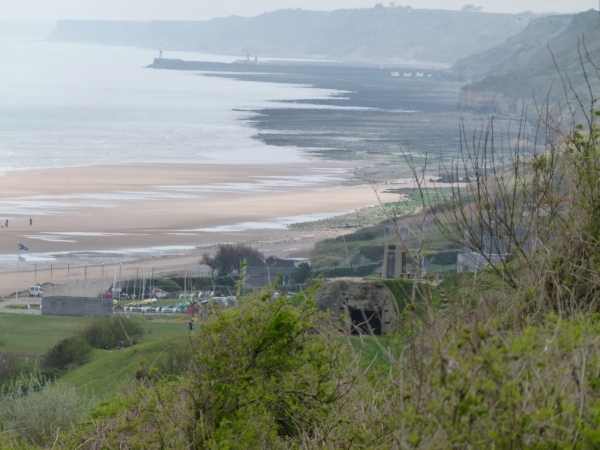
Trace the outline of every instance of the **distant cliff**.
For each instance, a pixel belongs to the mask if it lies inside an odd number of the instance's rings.
[[[0,35],[17,36],[45,37],[52,32],[55,27],[53,23],[18,22],[11,21],[0,21]]]
[[[451,64],[474,53],[480,53],[523,31],[533,16],[529,14],[520,15],[494,14],[453,11],[379,7],[368,9],[357,9],[322,12],[298,10],[281,10],[251,18],[231,17],[198,22],[111,22],[89,21],[59,21],[51,39],[132,45],[165,50],[189,50],[224,54],[269,56],[326,58],[362,61],[408,61],[412,60],[442,64]]]
[[[553,103],[565,102],[563,83],[557,71],[556,66],[567,76],[571,84],[578,94],[584,97],[589,96],[582,73],[577,43],[584,40],[591,57],[596,64],[600,63],[600,18],[597,11],[590,11],[574,15],[549,16],[532,20],[523,32],[509,39],[504,43],[480,54],[471,56],[457,62],[447,73],[451,78],[472,83],[462,87],[459,104],[461,108],[488,112],[511,113],[519,112],[525,106],[543,102],[548,93]],[[593,89],[599,89],[600,85],[593,66],[586,62],[585,66],[592,76]],[[569,93],[569,100],[575,100]]]

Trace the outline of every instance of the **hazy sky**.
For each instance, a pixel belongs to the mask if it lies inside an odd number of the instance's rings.
[[[294,8],[328,10],[346,8],[373,7],[379,0],[0,0],[0,21],[40,21],[51,22],[61,19],[69,19],[150,20],[154,19],[175,20],[198,20],[221,16],[236,15],[250,16],[265,12],[283,8]],[[576,12],[598,7],[598,0],[396,0],[396,5],[409,5],[415,8],[430,8],[459,9],[468,2],[483,7],[485,12],[510,12],[514,13],[530,10],[538,12]]]

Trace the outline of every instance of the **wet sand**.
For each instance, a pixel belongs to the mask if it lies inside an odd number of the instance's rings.
[[[66,282],[68,263],[71,268],[70,282],[84,280],[83,266],[88,265],[88,279],[104,279],[112,281],[116,265],[121,263],[122,276],[133,276],[138,266],[149,272],[153,266],[156,273],[181,270],[200,271],[198,262],[202,253],[212,245],[224,242],[250,242],[269,254],[288,256],[306,255],[315,240],[342,232],[326,230],[308,232],[288,229],[286,224],[313,220],[376,204],[378,199],[369,185],[352,186],[351,176],[356,163],[311,161],[292,165],[203,166],[195,165],[130,165],[85,167],[9,172],[0,177],[0,220],[9,219],[9,227],[0,229],[0,295],[9,295],[15,292],[16,250],[20,242],[30,249],[20,264],[19,287],[22,291],[35,282],[50,282],[50,264],[53,264],[53,282]],[[396,201],[397,194],[383,194],[383,201]]]

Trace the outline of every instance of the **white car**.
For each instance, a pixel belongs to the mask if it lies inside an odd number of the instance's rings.
[[[167,306],[162,308],[162,312],[165,313],[174,314],[180,311],[180,309],[175,306],[174,306],[170,305],[172,306]]]
[[[152,293],[154,297],[159,298],[165,298],[169,296],[170,294],[167,292],[160,289],[154,289]]]
[[[42,286],[31,286],[29,289],[29,297],[42,297],[43,295],[43,291],[41,287]]]

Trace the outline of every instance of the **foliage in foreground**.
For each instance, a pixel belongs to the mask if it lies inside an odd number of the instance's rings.
[[[67,432],[75,426],[83,417],[87,417],[97,400],[92,396],[79,396],[73,388],[57,382],[50,382],[37,373],[33,373],[26,376],[19,378],[8,385],[3,386],[3,391],[0,395],[0,448],[17,448],[22,449],[31,446],[43,447],[58,436],[59,432]]]
[[[373,433],[371,442],[365,444],[387,447],[386,442],[399,448],[579,448],[595,448],[600,440],[600,327],[596,318],[592,321],[580,315],[564,321],[551,314],[538,326],[532,326],[516,331],[506,331],[499,319],[461,321],[457,327],[448,329],[449,321],[430,324],[422,337],[412,344],[407,366],[396,365],[398,374],[378,386],[375,392],[383,404],[369,410],[367,417],[370,424],[385,423],[385,431],[379,436]]]
[[[141,388],[133,395],[102,404],[93,416],[96,421],[63,443],[63,448],[80,445],[90,449],[111,447],[122,448],[285,448],[288,443],[311,439],[329,428],[328,419],[338,412],[354,381],[345,347],[337,340],[331,339],[324,333],[314,304],[307,302],[298,309],[282,300],[273,302],[252,302],[239,308],[223,311],[203,325],[201,336],[193,340],[194,365],[185,375],[163,379],[152,385]]]
[[[600,440],[600,316],[591,320],[579,314],[566,320],[548,314],[542,324],[508,331],[501,320],[504,316],[480,304],[483,315],[457,321],[456,317],[415,322],[421,329],[410,338],[403,358],[389,352],[390,367],[372,368],[358,375],[349,346],[344,349],[341,341],[316,332],[317,320],[310,307],[297,310],[283,302],[267,303],[256,303],[222,313],[208,324],[206,339],[194,339],[194,368],[181,376],[164,378],[129,394],[101,404],[92,415],[94,420],[68,436],[61,436],[60,447],[144,449],[161,448],[409,448],[413,449],[451,448],[593,448]],[[388,351],[375,339],[373,347],[380,353]]]

